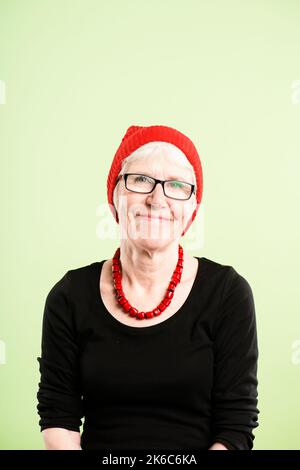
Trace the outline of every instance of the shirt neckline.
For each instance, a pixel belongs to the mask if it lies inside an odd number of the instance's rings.
[[[192,301],[193,295],[198,288],[198,284],[203,272],[204,258],[195,256],[193,257],[198,260],[198,265],[197,272],[190,291],[182,306],[170,317],[159,323],[150,326],[138,327],[130,326],[119,321],[109,312],[104,303],[101,294],[99,283],[103,265],[106,259],[95,263],[95,278],[93,282],[96,296],[96,303],[100,308],[102,314],[102,318],[120,331],[124,331],[135,334],[148,334],[165,329],[180,319],[188,309],[188,308]],[[147,322],[147,318],[146,320],[140,320]]]

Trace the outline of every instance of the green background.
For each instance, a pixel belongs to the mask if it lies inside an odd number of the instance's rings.
[[[45,298],[51,287],[67,270],[112,257],[119,239],[113,235],[116,224],[106,208],[106,179],[113,155],[129,125],[169,124],[187,134],[195,143],[203,164],[204,188],[201,210],[181,243],[190,254],[231,265],[248,280],[254,292],[259,342],[259,426],[255,431],[254,449],[300,449],[300,391],[299,243],[300,57],[300,5],[298,1],[166,1],[24,0],[0,0],[0,80],[5,83],[5,94],[0,105],[1,223],[0,402],[0,449],[44,449],[36,409],[36,395],[39,378],[37,357],[40,353],[41,322]],[[105,225],[111,229],[103,235]]]

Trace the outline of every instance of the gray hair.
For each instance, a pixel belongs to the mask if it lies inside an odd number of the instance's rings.
[[[141,146],[133,152],[122,161],[121,169],[118,176],[123,173],[126,166],[136,160],[144,156],[148,156],[152,153],[163,150],[167,149],[168,153],[172,154],[177,163],[182,166],[191,170],[193,180],[193,184],[195,184],[195,192],[197,188],[196,180],[193,166],[189,161],[184,153],[176,146],[168,142],[160,141],[151,141]],[[113,194],[113,202],[116,209],[116,193],[117,185],[114,189]]]

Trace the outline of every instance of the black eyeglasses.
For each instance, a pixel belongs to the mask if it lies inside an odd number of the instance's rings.
[[[116,183],[117,184],[122,177],[124,177],[125,185],[126,189],[133,192],[147,194],[151,193],[155,188],[158,183],[162,184],[164,195],[169,198],[179,200],[188,200],[192,195],[195,191],[195,185],[186,182],[175,180],[160,180],[146,175],[133,173],[127,173],[119,176]]]

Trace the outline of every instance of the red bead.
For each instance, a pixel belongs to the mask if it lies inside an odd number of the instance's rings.
[[[148,318],[152,318],[154,316],[153,311],[147,311],[149,312],[145,312],[145,316]]]
[[[166,294],[166,298],[171,299],[172,299],[172,298],[174,294],[174,293],[175,292],[171,291],[168,290]]]
[[[182,267],[176,267],[175,272],[178,273],[182,273],[183,269]]]
[[[144,319],[145,317],[145,312],[139,312],[138,311],[137,316],[139,319]]]
[[[166,306],[166,307],[170,305],[171,301],[170,299],[164,299],[163,302]]]
[[[158,307],[161,312],[162,312],[166,309],[166,305],[162,302],[161,302]]]
[[[131,307],[132,307],[128,301],[126,301],[123,305],[123,309],[127,312],[129,311]]]
[[[153,314],[156,316],[157,316],[161,314],[161,312],[160,308],[156,308],[153,310]]]
[[[124,305],[127,301],[125,297],[124,296],[119,300],[119,304],[121,305]]]
[[[131,307],[129,311],[129,315],[133,317],[135,317],[137,315],[138,311],[138,310],[132,307]]]

